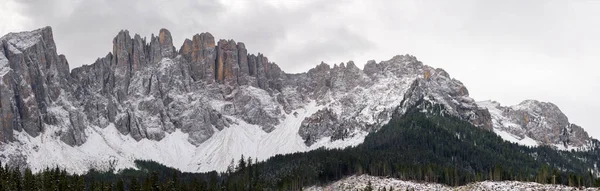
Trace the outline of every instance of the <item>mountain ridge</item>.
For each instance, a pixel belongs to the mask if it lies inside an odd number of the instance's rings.
[[[33,159],[49,154],[53,160],[36,164],[37,170],[50,165],[71,166],[70,171],[83,171],[90,168],[107,168],[115,163],[118,168],[132,167],[133,159],[153,160],[188,171],[225,170],[230,160],[241,155],[250,156],[263,160],[273,155],[314,149],[321,146],[336,148],[359,144],[366,133],[377,130],[396,114],[401,115],[413,106],[432,111],[431,105],[419,105],[422,99],[444,105],[444,113],[460,118],[486,130],[503,129],[502,125],[494,125],[494,118],[498,118],[469,97],[465,86],[442,69],[424,65],[413,56],[399,55],[379,63],[370,60],[361,70],[352,62],[330,65],[322,63],[304,73],[287,74],[262,54],[249,54],[244,43],[231,40],[216,40],[210,33],[197,34],[185,41],[178,51],[173,44],[170,32],[163,28],[157,36],[151,35],[149,42],[136,34],[132,38],[127,30],[121,30],[113,40],[113,51],[91,64],[69,70],[65,56],[57,54],[50,26],[30,32],[11,33],[1,38],[0,64],[3,82],[0,86],[0,102],[2,114],[0,141],[11,144],[0,145],[1,161],[30,166]],[[559,130],[560,136],[550,136],[552,140],[536,140],[548,145],[562,143],[567,146],[581,147],[590,137]],[[150,155],[136,151],[125,144],[134,144],[150,141],[147,152],[164,151],[167,155]],[[187,162],[176,162],[171,155],[184,152],[194,153],[179,159]],[[48,153],[56,148],[70,150],[62,155]],[[48,144],[49,140],[58,140],[53,148]],[[60,162],[65,155],[74,161]],[[89,139],[100,148],[95,150]]]

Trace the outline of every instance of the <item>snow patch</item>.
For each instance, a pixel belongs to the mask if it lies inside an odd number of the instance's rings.
[[[25,155],[32,171],[38,172],[46,168],[51,168],[58,166],[70,172],[81,174],[86,172],[90,169],[94,168],[99,170],[135,168],[134,160],[152,160],[164,164],[169,164],[176,168],[181,169],[187,165],[187,161],[181,159],[187,159],[191,158],[191,152],[195,147],[186,140],[188,135],[178,130],[169,134],[161,141],[153,141],[145,139],[136,141],[129,136],[121,135],[112,123],[104,129],[92,126],[88,127],[86,131],[88,138],[86,142],[80,146],[72,147],[62,142],[58,136],[62,133],[58,127],[50,126],[46,126],[46,131],[41,135],[33,138],[24,132],[17,132],[15,135],[19,141],[2,146],[3,152],[16,153]]]
[[[521,139],[505,131],[500,130],[500,129],[495,128],[493,129],[494,133],[495,133],[503,139],[507,141],[521,145],[533,147],[539,146],[538,145],[537,141],[536,141],[531,138],[526,136],[525,138]]]

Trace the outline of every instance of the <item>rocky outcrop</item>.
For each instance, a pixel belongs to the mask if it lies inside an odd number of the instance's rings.
[[[239,85],[247,85],[249,84],[250,72],[248,60],[248,53],[244,43],[240,42],[238,42],[236,48],[238,52],[237,54],[238,56],[239,74],[237,78],[237,81]]]
[[[158,40],[160,48],[160,54],[162,58],[170,58],[175,57],[177,53],[173,44],[171,33],[166,29],[161,29],[159,32]]]
[[[305,144],[309,146],[313,144],[317,141],[325,137],[330,137],[330,141],[334,141],[349,137],[351,133],[357,130],[365,130],[367,129],[359,129],[362,127],[358,122],[350,120],[351,121],[341,121],[335,113],[331,109],[327,108],[327,109],[320,110],[311,116],[304,119],[301,125],[300,129],[298,133],[303,139]]]
[[[57,114],[53,112],[54,102],[60,101],[63,93],[70,91],[70,85],[68,82],[68,64],[64,56],[57,54],[53,38],[51,27],[46,27],[35,31],[18,33],[12,33],[0,38],[1,49],[0,47],[0,75],[2,79],[0,86],[0,109],[2,113],[1,122],[0,141],[5,142],[13,140],[13,131],[15,130],[19,132],[23,131],[32,136],[38,136],[44,129],[44,124],[53,125],[69,125],[69,123],[60,123]]]
[[[186,60],[189,64],[189,69],[191,77],[194,81],[198,81],[203,80],[209,83],[213,83],[215,80],[215,67],[216,53],[215,46],[216,48],[214,37],[209,33],[201,33],[193,36],[192,40],[186,39],[181,49],[180,48],[180,53]]]
[[[236,86],[238,81],[238,77],[240,76],[240,72],[239,68],[240,68],[238,61],[238,54],[237,45],[235,41],[231,40],[227,41],[228,40],[220,40],[218,43],[216,67],[217,69],[217,81],[220,83],[231,86]]]
[[[587,145],[591,139],[587,133],[579,126],[570,123],[567,117],[555,104],[547,102],[542,102],[534,100],[526,100],[517,105],[507,107],[503,106],[496,102],[490,101],[479,102],[480,107],[487,109],[490,111],[494,128],[499,130],[508,132],[519,139],[523,139],[527,137],[537,141],[539,144],[557,146],[562,148],[577,147],[582,147]]]

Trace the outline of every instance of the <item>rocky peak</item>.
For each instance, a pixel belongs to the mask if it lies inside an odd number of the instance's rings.
[[[173,45],[171,33],[166,29],[162,28],[164,29],[160,29],[158,39],[161,51],[161,56],[164,57],[172,58],[173,57],[176,55],[175,47]]]
[[[217,47],[218,47],[217,52],[217,81],[220,83],[225,83],[226,85],[230,85],[234,86],[237,85],[237,81],[240,74],[239,69],[237,44],[234,40],[219,40]]]
[[[216,46],[214,38],[210,33],[201,33],[193,36],[192,40],[186,39],[180,50],[180,54],[190,63],[189,66],[190,74],[193,80],[196,81],[204,80],[208,83],[213,83],[215,80],[215,65],[216,53],[215,48]]]
[[[353,61],[348,61],[346,65],[347,70],[351,70],[356,71],[360,70],[355,64]]]
[[[375,60],[369,60],[364,66],[363,71],[368,75],[371,77],[376,73],[380,71],[382,71],[381,70]]]
[[[248,60],[248,53],[244,43],[240,42],[238,42],[236,47],[238,51],[237,55],[238,55],[239,75],[239,76],[237,80],[240,86],[241,85],[248,85],[251,80],[250,77],[250,68]]]
[[[307,72],[310,73],[314,73],[329,72],[331,69],[330,65],[324,62],[322,62],[314,68],[311,69]]]
[[[59,123],[57,116],[49,111],[53,106],[52,103],[58,101],[62,93],[70,91],[70,85],[68,82],[68,74],[69,66],[64,55],[57,55],[51,27],[46,27],[41,29],[28,32],[12,33],[6,35],[0,38],[0,60],[2,83],[0,83],[0,115],[1,113],[0,122],[2,129],[0,132],[0,141],[4,142],[13,140],[13,130],[19,131],[23,131],[32,136],[38,136],[44,129],[44,124],[50,124],[54,125]]]

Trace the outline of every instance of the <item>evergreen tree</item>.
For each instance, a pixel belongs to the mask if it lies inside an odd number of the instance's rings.
[[[122,179],[118,179],[115,187],[116,191],[124,191],[125,189],[124,183]]]
[[[27,191],[31,191],[36,190],[37,183],[36,182],[35,177],[32,172],[30,168],[26,168],[24,174],[24,182],[23,189]]]
[[[160,186],[158,185],[160,185],[159,181],[160,182],[158,175],[159,174],[155,171],[153,171],[151,175],[150,180],[151,190],[154,191],[160,191]]]
[[[21,174],[18,169],[19,168],[16,168],[12,170],[12,177],[11,181],[13,186],[12,187],[13,190],[23,190],[22,180],[21,178]]]
[[[242,155],[239,161],[238,160],[238,165],[236,171],[244,170],[246,167],[246,162],[243,155]]]
[[[141,191],[141,187],[139,182],[138,182],[137,178],[133,177],[130,182],[129,189],[131,191]]]
[[[85,190],[85,181],[83,176],[77,176],[75,180],[76,181],[74,185],[74,190]]]
[[[235,163],[233,158],[228,166],[227,170],[226,171],[227,174],[232,174],[234,172],[236,168],[235,167]]]

